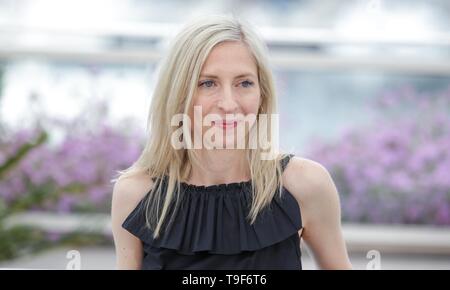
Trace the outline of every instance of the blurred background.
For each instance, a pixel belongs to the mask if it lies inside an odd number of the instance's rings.
[[[416,1],[348,0],[211,1],[93,0],[0,0],[0,268],[65,269],[73,256],[67,251],[78,250],[81,269],[113,269],[115,261],[109,217],[112,185],[110,181],[116,171],[129,167],[143,148],[147,113],[154,85],[157,64],[166,51],[168,42],[185,22],[204,14],[233,13],[253,23],[269,47],[279,100],[280,118],[280,142],[282,149],[322,163],[330,172],[340,193],[344,232],[352,263],[356,269],[450,269],[450,2],[443,0]],[[303,261],[306,269],[316,269],[307,248],[303,249]]]

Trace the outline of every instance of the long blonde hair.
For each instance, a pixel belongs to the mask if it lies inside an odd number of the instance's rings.
[[[113,182],[125,177],[144,172],[150,176],[155,182],[146,202],[146,214],[147,226],[152,229],[154,238],[158,237],[168,216],[174,198],[177,206],[180,198],[180,182],[187,179],[191,172],[193,163],[197,159],[192,150],[182,149],[176,149],[171,146],[171,136],[175,129],[171,125],[171,117],[181,113],[188,114],[197,85],[202,66],[213,47],[224,41],[239,41],[245,44],[253,56],[257,66],[261,95],[261,105],[258,114],[275,114],[277,105],[273,78],[268,61],[268,51],[266,46],[256,33],[250,24],[233,16],[225,15],[217,15],[202,18],[186,25],[176,36],[170,46],[168,53],[160,64],[158,78],[153,95],[148,117],[147,129],[148,133],[145,148],[137,160],[132,166],[125,170],[118,172],[118,177]],[[280,160],[285,154],[276,154],[276,158],[269,160],[262,160],[261,156],[262,150],[258,145],[256,149],[245,149],[250,171],[252,183],[252,204],[248,217],[250,224],[254,223],[258,214],[265,206],[269,205],[277,191],[281,194],[282,185]],[[270,140],[272,133],[267,133],[270,144],[274,144],[274,140]],[[166,187],[161,182],[168,176]],[[269,130],[278,130],[269,126]]]

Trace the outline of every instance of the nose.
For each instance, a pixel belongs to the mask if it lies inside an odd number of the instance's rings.
[[[235,99],[233,89],[230,87],[224,87],[221,98],[220,99],[218,103],[218,107],[225,112],[234,112],[238,109],[238,104]]]

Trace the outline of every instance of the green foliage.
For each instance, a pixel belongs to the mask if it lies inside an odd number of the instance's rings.
[[[15,154],[6,159],[6,161],[1,164],[0,165],[0,179],[10,170],[15,166],[23,159],[25,158],[30,151],[47,141],[48,137],[48,134],[44,131],[42,131],[38,137],[32,142],[26,143],[19,147],[19,148]]]
[[[30,227],[24,226],[17,226],[10,228],[5,228],[1,222],[0,224],[0,260],[6,260],[11,259],[27,254],[36,252],[44,249],[48,247],[49,243],[45,237],[45,234],[41,231]]]

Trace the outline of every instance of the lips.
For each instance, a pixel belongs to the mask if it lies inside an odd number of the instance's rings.
[[[237,127],[237,121],[212,121],[212,125],[223,129],[229,129]]]

